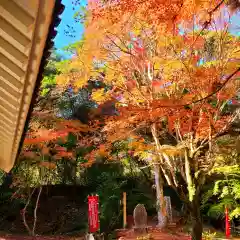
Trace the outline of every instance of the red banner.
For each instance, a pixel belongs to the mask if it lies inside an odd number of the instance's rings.
[[[88,196],[88,212],[89,228],[89,232],[93,233],[98,231],[99,229],[99,215],[98,213],[99,209],[98,204],[99,206],[99,197],[97,196]]]
[[[230,230],[230,226],[229,217],[228,208],[226,208],[225,211],[225,232],[226,238],[230,238],[231,233]]]

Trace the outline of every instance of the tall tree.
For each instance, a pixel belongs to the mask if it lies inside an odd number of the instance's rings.
[[[141,151],[153,167],[155,175],[158,211],[159,226],[166,226],[166,216],[163,198],[163,184],[164,180],[177,191],[188,206],[191,213],[193,226],[192,239],[201,239],[202,231],[202,223],[200,209],[200,200],[202,188],[206,180],[206,175],[214,165],[212,158],[212,147],[216,138],[226,132],[238,116],[238,112],[227,113],[226,109],[230,100],[236,100],[237,83],[240,69],[238,65],[239,47],[239,39],[235,36],[229,35],[229,28],[231,24],[231,16],[223,1],[126,1],[117,2],[113,1],[98,2],[94,1],[90,2],[85,35],[85,40],[69,67],[74,67],[76,72],[67,72],[59,77],[58,84],[68,85],[70,81],[77,88],[85,87],[89,78],[99,76],[108,87],[96,90],[90,96],[100,105],[110,101],[117,107],[118,116],[108,117],[104,130],[107,135],[106,147],[116,140],[132,137],[137,139],[137,145],[142,147]],[[150,139],[144,144],[137,138],[142,135],[142,131],[150,133]],[[166,138],[160,140],[163,134],[175,138],[166,144]],[[140,148],[135,146],[137,152]]]

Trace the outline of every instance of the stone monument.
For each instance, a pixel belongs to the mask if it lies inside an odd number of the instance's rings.
[[[137,205],[134,210],[133,214],[134,222],[134,230],[140,233],[146,233],[147,231],[147,212],[144,205],[142,204],[137,204]]]

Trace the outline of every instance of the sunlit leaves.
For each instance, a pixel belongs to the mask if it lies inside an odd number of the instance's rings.
[[[109,92],[106,92],[104,88],[101,89],[93,91],[92,95],[92,99],[96,102],[100,104],[103,103],[111,98],[111,96]]]
[[[218,167],[214,168],[214,173],[221,174],[224,176],[224,179],[216,181],[214,185],[213,192],[214,195],[218,196],[219,200],[219,203],[209,209],[209,214],[213,214],[217,212],[220,212],[221,208],[223,211],[225,206],[229,207],[230,211],[230,216],[231,218],[238,217],[239,215],[239,204],[238,202],[240,198],[240,181],[239,174],[240,170],[239,165],[235,165],[223,166],[225,162],[223,162],[220,167]],[[224,159],[225,158],[229,155],[223,155]],[[234,158],[232,155],[232,162],[234,162]]]
[[[108,153],[105,145],[102,144],[99,146],[98,153],[100,156],[104,157],[108,156]]]
[[[173,156],[171,157],[179,156],[183,156],[184,154],[184,148],[181,148],[177,146],[173,146],[163,145],[161,148],[161,150],[159,152],[168,156]]]

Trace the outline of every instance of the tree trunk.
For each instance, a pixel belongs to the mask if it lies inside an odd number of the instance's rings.
[[[160,164],[161,164],[161,156],[159,150],[160,152],[160,143],[158,137],[156,124],[154,122],[151,126],[151,132],[156,146],[158,153],[157,151],[158,158],[158,164],[157,164],[154,164],[154,173],[155,179],[156,193],[156,197],[157,201],[156,202],[157,206],[158,220],[158,225],[161,229],[162,228],[166,227],[167,223],[167,217],[165,203],[164,199],[163,184],[163,180],[160,172],[159,165],[157,165]]]
[[[162,228],[166,227],[167,223],[167,218],[165,210],[164,195],[163,188],[163,184],[162,179],[160,175],[159,166],[155,164],[154,167],[154,172],[156,191],[156,201],[158,220],[158,225],[161,229]]]
[[[190,207],[191,213],[192,231],[191,236],[192,234],[192,240],[201,240],[202,238],[203,227],[202,222],[202,217],[200,207],[200,199],[199,194],[196,193],[196,194],[193,199],[194,200],[190,203],[191,209]]]

